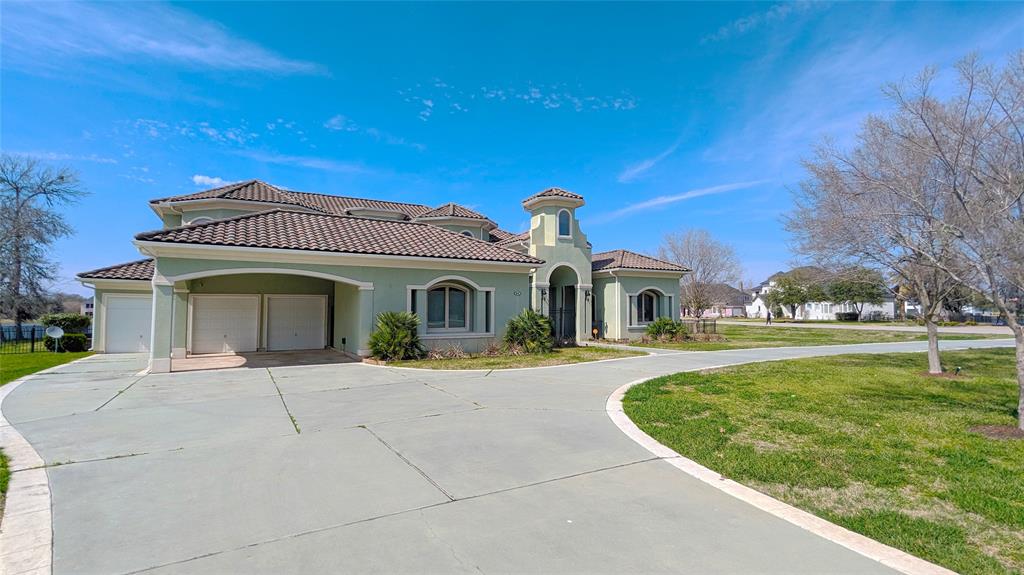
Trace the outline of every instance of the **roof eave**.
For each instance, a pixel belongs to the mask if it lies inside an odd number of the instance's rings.
[[[352,265],[365,265],[378,262],[385,266],[387,262],[396,262],[403,261],[419,263],[432,262],[485,266],[499,268],[531,269],[543,264],[544,260],[537,259],[527,262],[516,262],[495,260],[433,257],[423,256],[404,256],[385,254],[367,254],[313,250],[217,245],[137,239],[132,241],[142,254],[152,257],[207,257],[211,259],[236,259],[242,255],[254,256],[267,255],[279,256],[285,259],[315,259],[340,260],[348,259],[353,261]],[[218,254],[227,257],[209,257]],[[523,255],[509,250],[510,254]]]

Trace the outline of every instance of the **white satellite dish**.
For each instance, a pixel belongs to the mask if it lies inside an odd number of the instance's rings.
[[[63,329],[57,326],[50,326],[45,330],[45,334],[51,338],[55,340],[55,345],[53,351],[56,352],[60,351],[60,339],[63,337],[64,333]]]

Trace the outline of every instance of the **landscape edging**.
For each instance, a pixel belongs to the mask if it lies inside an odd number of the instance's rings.
[[[662,376],[654,376],[635,380],[617,388],[609,397],[606,403],[606,411],[610,419],[624,434],[654,455],[687,474],[714,488],[781,519],[907,575],[958,575],[953,571],[847,529],[732,480],[680,454],[659,442],[640,429],[625,413],[622,402],[625,393],[632,387]],[[726,364],[702,368],[693,371],[703,371],[751,362],[743,362],[738,364]]]

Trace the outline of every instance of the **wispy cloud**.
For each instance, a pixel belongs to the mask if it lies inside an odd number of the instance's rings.
[[[768,180],[751,181],[725,184],[691,190],[677,194],[659,196],[651,199],[632,204],[616,210],[595,216],[591,218],[591,223],[601,223],[617,219],[635,213],[658,208],[700,197],[730,192],[738,190],[751,188],[768,182]]]
[[[201,174],[197,174],[190,177],[193,183],[200,186],[213,187],[220,187],[233,182],[225,180],[220,177],[203,175]]]
[[[796,0],[772,5],[766,10],[737,19],[719,28],[716,32],[701,39],[702,44],[721,41],[744,35],[761,27],[774,25],[796,15],[827,6],[825,2],[812,2],[808,0]]]
[[[309,156],[290,155],[252,150],[238,150],[238,155],[260,162],[292,166],[299,166],[311,169],[350,174],[368,174],[375,172],[360,163],[340,161],[328,158]]]
[[[627,183],[632,181],[642,175],[675,152],[681,143],[678,140],[657,155],[627,166],[618,176],[617,180],[621,183]]]
[[[354,132],[359,130],[359,126],[343,115],[337,114],[329,119],[324,123],[324,127],[332,131],[345,131]]]
[[[9,154],[24,156],[47,161],[81,161],[105,164],[118,164],[117,160],[112,158],[102,156],[95,154],[84,154],[86,155],[64,153],[48,151],[10,151]]]
[[[59,68],[69,60],[80,61],[94,59],[125,61],[144,60],[176,64],[195,68],[219,70],[257,71],[280,74],[323,74],[327,70],[315,63],[286,57],[235,35],[219,23],[204,19],[186,10],[158,2],[142,2],[122,3],[10,2],[4,4],[4,15],[0,34],[6,60],[16,59],[21,66],[30,69],[45,66]]]
[[[324,123],[324,127],[329,130],[339,132],[358,132],[369,136],[375,140],[390,145],[411,147],[419,151],[423,151],[427,148],[422,144],[409,141],[399,136],[396,136],[384,130],[372,127],[363,127],[351,119],[341,114],[337,114],[329,119]]]
[[[539,106],[547,110],[563,109],[578,112],[604,110],[631,110],[637,107],[637,99],[626,92],[615,95],[598,95],[586,93],[581,87],[573,88],[561,83],[551,84],[534,84],[498,86],[483,86],[472,89],[463,89],[435,77],[428,83],[417,83],[411,88],[397,90],[398,94],[407,102],[419,106],[418,118],[427,122],[436,113],[459,114],[469,112],[471,102],[481,103],[514,102]]]

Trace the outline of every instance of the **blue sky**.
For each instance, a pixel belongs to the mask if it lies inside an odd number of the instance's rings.
[[[927,64],[947,68],[972,50],[997,65],[1024,45],[1024,12],[1020,4],[786,3],[568,4],[114,3],[80,4],[3,2],[0,6],[0,143],[5,152],[28,154],[77,169],[91,194],[69,214],[78,234],[57,247],[63,277],[56,288],[86,293],[72,278],[76,272],[140,257],[130,242],[133,234],[160,226],[146,200],[213,187],[221,182],[258,178],[291,189],[436,204],[455,201],[484,212],[506,229],[521,232],[528,223],[518,201],[551,185],[582,193],[588,202],[578,215],[596,250],[619,248],[654,253],[664,233],[700,226],[738,248],[748,280],[758,281],[793,262],[779,218],[789,207],[789,192],[802,177],[799,161],[823,135],[850,143],[864,114],[887,109],[879,89],[883,83],[910,78]]]

